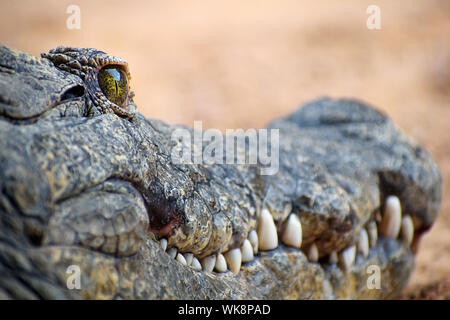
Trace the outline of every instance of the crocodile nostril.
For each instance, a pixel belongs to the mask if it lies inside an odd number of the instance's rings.
[[[36,223],[29,221],[27,221],[24,226],[24,230],[31,244],[35,246],[40,246],[42,245],[44,234],[43,236],[43,231],[40,226],[39,227]]]
[[[150,203],[146,203],[147,211],[149,215],[149,222],[148,231],[154,234],[158,237],[162,237],[170,235],[175,228],[179,226],[182,222],[182,218],[177,211],[174,204],[170,201],[163,198],[157,197],[152,198]]]
[[[70,88],[65,91],[64,92],[61,97],[61,101],[69,100],[72,99],[76,98],[81,97],[83,96],[85,92],[85,88],[84,87],[80,85],[77,85]]]

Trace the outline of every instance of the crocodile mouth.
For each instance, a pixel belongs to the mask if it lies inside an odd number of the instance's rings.
[[[265,208],[257,215],[257,221],[255,227],[248,230],[246,237],[238,243],[234,242],[233,247],[223,245],[223,251],[211,254],[206,254],[200,250],[190,250],[181,244],[177,246],[177,232],[182,220],[177,216],[168,213],[167,208],[161,216],[161,209],[150,208],[150,223],[148,232],[159,244],[159,249],[163,251],[176,263],[183,267],[188,268],[204,273],[217,274],[239,275],[245,270],[252,267],[252,263],[268,253],[280,251],[295,252],[307,259],[309,263],[316,264],[323,269],[338,268],[344,273],[351,273],[356,263],[360,265],[368,261],[370,257],[379,254],[382,247],[387,243],[408,252],[414,252],[423,230],[415,230],[413,218],[407,214],[402,214],[402,208],[399,198],[393,194],[386,198],[382,207],[377,213],[373,214],[356,235],[344,248],[331,248],[331,252],[327,254],[321,253],[315,242],[304,244],[301,219],[297,213],[291,212],[286,220],[279,223],[275,222],[269,210]],[[166,218],[165,224],[157,220],[163,216]],[[386,259],[389,252],[384,252]]]
[[[415,215],[404,212],[401,201],[397,195],[383,195],[379,208],[367,218],[366,222],[353,230],[344,230],[349,233],[341,236],[347,241],[336,241],[336,246],[325,248],[319,237],[312,241],[310,236],[303,231],[308,230],[304,225],[309,221],[302,221],[303,216],[293,205],[286,205],[285,211],[291,211],[283,221],[276,221],[270,209],[264,207],[254,215],[255,221],[249,221],[247,225],[251,225],[243,237],[236,234],[223,238],[224,243],[214,252],[197,247],[185,246],[181,236],[184,221],[173,206],[160,200],[155,203],[163,207],[156,209],[156,204],[147,208],[149,216],[148,241],[153,243],[152,250],[159,252],[159,259],[176,270],[226,283],[260,283],[263,287],[268,280],[285,287],[284,291],[290,292],[284,297],[304,299],[329,297],[338,298],[360,298],[395,297],[407,282],[414,265],[414,256],[421,236],[429,226],[425,226]],[[377,271],[379,282],[372,280]],[[299,282],[309,283],[300,285]]]

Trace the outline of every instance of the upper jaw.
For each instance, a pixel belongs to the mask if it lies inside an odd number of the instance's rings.
[[[301,256],[309,261],[306,270],[311,265],[319,266],[330,280],[336,273],[332,266],[339,266],[340,273],[339,280],[357,275],[361,279],[369,262],[389,261],[383,266],[385,274],[393,272],[386,288],[390,295],[404,284],[413,264],[412,254],[422,231],[430,226],[438,211],[441,191],[441,180],[439,170],[429,154],[405,136],[382,114],[370,114],[372,109],[366,109],[367,117],[376,117],[372,122],[363,117],[356,122],[349,121],[336,124],[331,121],[315,127],[292,124],[292,118],[277,121],[271,126],[281,128],[283,137],[281,145],[280,171],[277,175],[269,176],[249,187],[256,196],[252,201],[255,205],[256,216],[251,211],[225,212],[238,217],[246,216],[245,227],[214,247],[209,247],[210,251],[194,251],[199,248],[193,244],[187,249],[182,242],[176,242],[180,234],[168,235],[168,246],[163,242],[163,247],[169,249],[174,258],[180,253],[182,264],[186,253],[193,253],[203,265],[203,270],[221,273],[221,268],[213,263],[225,257],[228,264],[242,266],[227,268],[240,277],[245,277],[247,268],[255,270],[252,263],[243,261],[246,239],[250,244],[252,230],[258,233],[259,246],[265,239],[270,244],[253,251],[254,261],[269,263],[269,259],[285,255],[293,259],[293,255]],[[291,215],[298,218],[300,225],[301,241],[291,239],[296,236],[286,236]],[[195,217],[199,212],[188,207],[182,213],[188,217]],[[340,104],[336,102],[324,114],[330,116]],[[289,278],[290,273],[285,270],[280,272]],[[260,185],[264,187],[264,192],[257,192]],[[260,230],[268,230],[262,237]],[[404,274],[398,264],[400,260]],[[240,254],[234,252],[240,250]]]

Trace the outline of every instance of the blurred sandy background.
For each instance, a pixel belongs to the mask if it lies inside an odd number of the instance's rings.
[[[37,55],[59,45],[94,47],[126,59],[129,64],[138,107],[146,116],[191,126],[194,120],[203,120],[203,127],[230,128],[262,127],[274,117],[284,115],[307,101],[322,96],[359,98],[387,112],[399,126],[428,149],[440,165],[444,181],[444,193],[440,217],[430,233],[424,236],[418,256],[416,269],[403,297],[450,299],[450,30],[450,0],[382,1],[280,1],[249,0],[243,1],[75,1],[0,1],[0,43]],[[79,5],[81,10],[81,30],[66,29],[67,8],[71,4]],[[381,8],[381,30],[368,30],[366,8],[373,3]]]

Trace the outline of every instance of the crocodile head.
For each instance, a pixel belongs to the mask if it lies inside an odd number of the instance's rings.
[[[0,51],[0,271],[0,298],[41,298],[234,299],[385,298],[395,296],[405,285],[414,265],[414,256],[421,234],[430,228],[438,213],[441,195],[441,179],[438,167],[427,152],[404,134],[382,113],[358,101],[322,99],[310,103],[286,117],[274,120],[268,127],[278,133],[278,144],[266,142],[278,152],[277,170],[271,174],[262,174],[263,164],[227,163],[223,150],[216,148],[213,162],[188,161],[183,157],[174,162],[173,151],[195,149],[190,139],[175,138],[180,130],[209,141],[206,135],[188,128],[145,118],[137,111],[129,85],[129,72],[125,61],[93,49],[57,48],[39,58],[1,46]],[[248,139],[236,148],[236,153],[251,157],[253,150]],[[227,140],[220,132],[214,132],[215,140]]]

